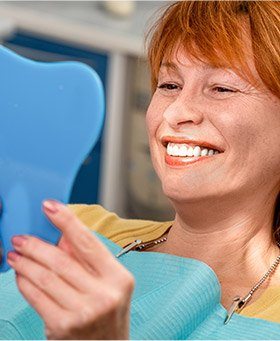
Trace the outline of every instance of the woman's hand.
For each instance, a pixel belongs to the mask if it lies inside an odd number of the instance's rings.
[[[78,219],[66,205],[50,200],[44,202],[43,209],[50,221],[62,231],[63,239],[59,246],[51,245],[31,236],[15,236],[12,241],[16,252],[9,253],[8,262],[16,271],[18,288],[27,300],[41,316],[45,323],[47,339],[127,339],[129,335],[129,314],[130,302],[134,286],[134,279],[130,272],[123,267],[107,249]]]

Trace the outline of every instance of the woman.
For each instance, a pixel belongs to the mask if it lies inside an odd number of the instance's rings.
[[[280,310],[279,227],[280,153],[280,55],[279,32],[280,6],[278,2],[239,1],[216,1],[208,2],[184,1],[170,5],[152,30],[148,55],[151,67],[153,95],[147,114],[147,123],[152,160],[165,194],[173,204],[176,214],[172,223],[135,222],[119,220],[99,207],[72,207],[83,223],[65,206],[54,201],[45,201],[43,208],[48,217],[64,234],[58,248],[28,236],[16,236],[13,241],[15,252],[9,254],[9,263],[16,271],[18,289],[44,320],[47,338],[115,339],[132,337],[153,338],[275,338],[280,335]],[[121,247],[137,239],[141,239],[142,243],[135,242],[128,249],[154,252],[120,252],[118,260],[114,257]],[[83,226],[91,227],[110,239],[101,238],[109,250]]]

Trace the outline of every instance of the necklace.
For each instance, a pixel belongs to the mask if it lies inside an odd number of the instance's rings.
[[[153,240],[145,243],[138,239],[124,247],[115,257],[118,258],[120,257],[124,254],[130,251],[142,251],[151,247],[159,244],[166,241],[167,239],[168,238],[163,236],[158,239]],[[172,226],[170,226],[166,232],[165,231],[164,235],[167,235]]]
[[[225,318],[224,324],[227,324],[230,320],[234,313],[239,313],[246,305],[251,299],[256,290],[258,290],[260,286],[264,283],[266,279],[270,277],[275,271],[280,262],[280,256],[279,254],[266,273],[262,277],[251,289],[242,299],[240,296],[236,296],[233,301],[227,313],[226,320]],[[161,238],[157,239],[144,243],[140,240],[136,240],[122,249],[116,256],[118,258],[124,254],[132,250],[137,251],[142,251],[146,249],[164,242],[167,240],[167,235],[166,237],[162,236]],[[169,231],[172,226],[170,226],[164,235],[166,235]],[[277,244],[280,249],[280,241]]]
[[[270,277],[275,271],[280,262],[280,256],[279,254],[273,263],[268,270],[262,277],[242,299],[240,296],[236,296],[233,300],[232,304],[229,310],[228,311],[224,324],[227,324],[230,320],[232,316],[235,312],[240,312],[251,299],[255,291],[264,283],[266,279]],[[278,242],[277,244],[279,248],[280,246],[280,242]]]

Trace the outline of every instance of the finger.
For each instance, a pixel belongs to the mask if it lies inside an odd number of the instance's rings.
[[[48,269],[42,267],[31,260],[21,255],[11,251],[8,255],[8,261],[11,266],[16,272],[17,276],[22,277],[39,290],[43,294],[50,299],[53,304],[65,311],[71,312],[81,317],[89,315],[92,316],[99,313],[103,314],[109,307],[120,303],[123,293],[104,282],[100,280],[92,283],[91,291],[84,294],[76,291]],[[39,298],[33,296],[28,298],[37,309],[39,309],[37,301]]]
[[[92,303],[88,301],[84,301],[80,308],[73,311],[67,310],[62,308],[58,305],[40,289],[35,286],[29,279],[21,275],[17,274],[17,284],[20,291],[33,308],[35,309],[45,322],[46,329],[48,338],[52,339],[72,339],[74,335],[76,335],[75,339],[93,339],[94,334],[98,336],[96,329],[99,327],[95,324],[98,323],[100,328],[107,328],[112,319],[115,320],[116,309],[120,304],[120,299],[118,294],[116,295],[112,290],[108,291],[109,288],[100,287],[92,301]],[[104,289],[107,294],[102,300],[98,300],[99,296],[104,296]],[[121,311],[124,309],[121,306]]]
[[[68,207],[59,202],[53,200],[44,201],[43,205],[44,211],[51,222],[63,232],[64,236],[71,245],[80,259],[89,264],[101,274],[111,274],[121,269],[121,265],[113,256],[102,242],[87,229]]]
[[[79,291],[86,292],[90,289],[94,280],[93,274],[87,271],[73,258],[59,248],[32,236],[16,236],[12,238],[13,246],[17,252],[43,266],[51,270],[61,278]]]
[[[60,249],[66,253],[72,258],[76,260],[78,264],[82,264],[81,263],[75,253],[75,249],[74,251],[72,246],[71,248],[71,245],[63,235],[62,236],[58,244],[59,249]],[[89,269],[92,274],[92,272],[96,274],[97,274],[97,271],[92,271],[95,269],[93,269],[86,264],[87,265],[86,267],[88,271]]]
[[[58,247],[62,250],[66,252],[67,254],[72,256],[73,255],[73,251],[71,249],[71,245],[67,242],[66,238],[62,235],[62,236],[58,243]]]
[[[23,276],[17,274],[16,280],[19,290],[29,303],[38,313],[44,321],[46,325],[54,326],[57,322],[57,320],[61,319],[66,318],[66,310],[63,309],[38,288],[33,283]]]
[[[8,253],[8,262],[12,268],[16,271],[16,273],[22,276],[38,288],[42,292],[48,296],[51,300],[64,309],[70,309],[74,310],[80,306],[81,294],[67,283],[60,278],[54,273],[48,269],[23,256],[13,252]]]

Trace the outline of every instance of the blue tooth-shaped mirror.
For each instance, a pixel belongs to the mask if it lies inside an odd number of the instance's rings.
[[[54,198],[66,203],[69,198],[72,185],[76,174],[82,162],[97,141],[100,134],[104,119],[104,96],[101,82],[96,72],[86,65],[76,62],[42,63],[29,60],[18,55],[4,47],[0,47],[0,193],[2,208],[2,213],[0,217],[0,230],[2,253],[1,272],[6,271],[9,267],[6,261],[7,252],[12,250],[11,240],[12,236],[20,234],[30,234],[38,236],[52,243],[57,243],[60,236],[59,231],[48,222],[41,210],[42,201],[47,198]]]

